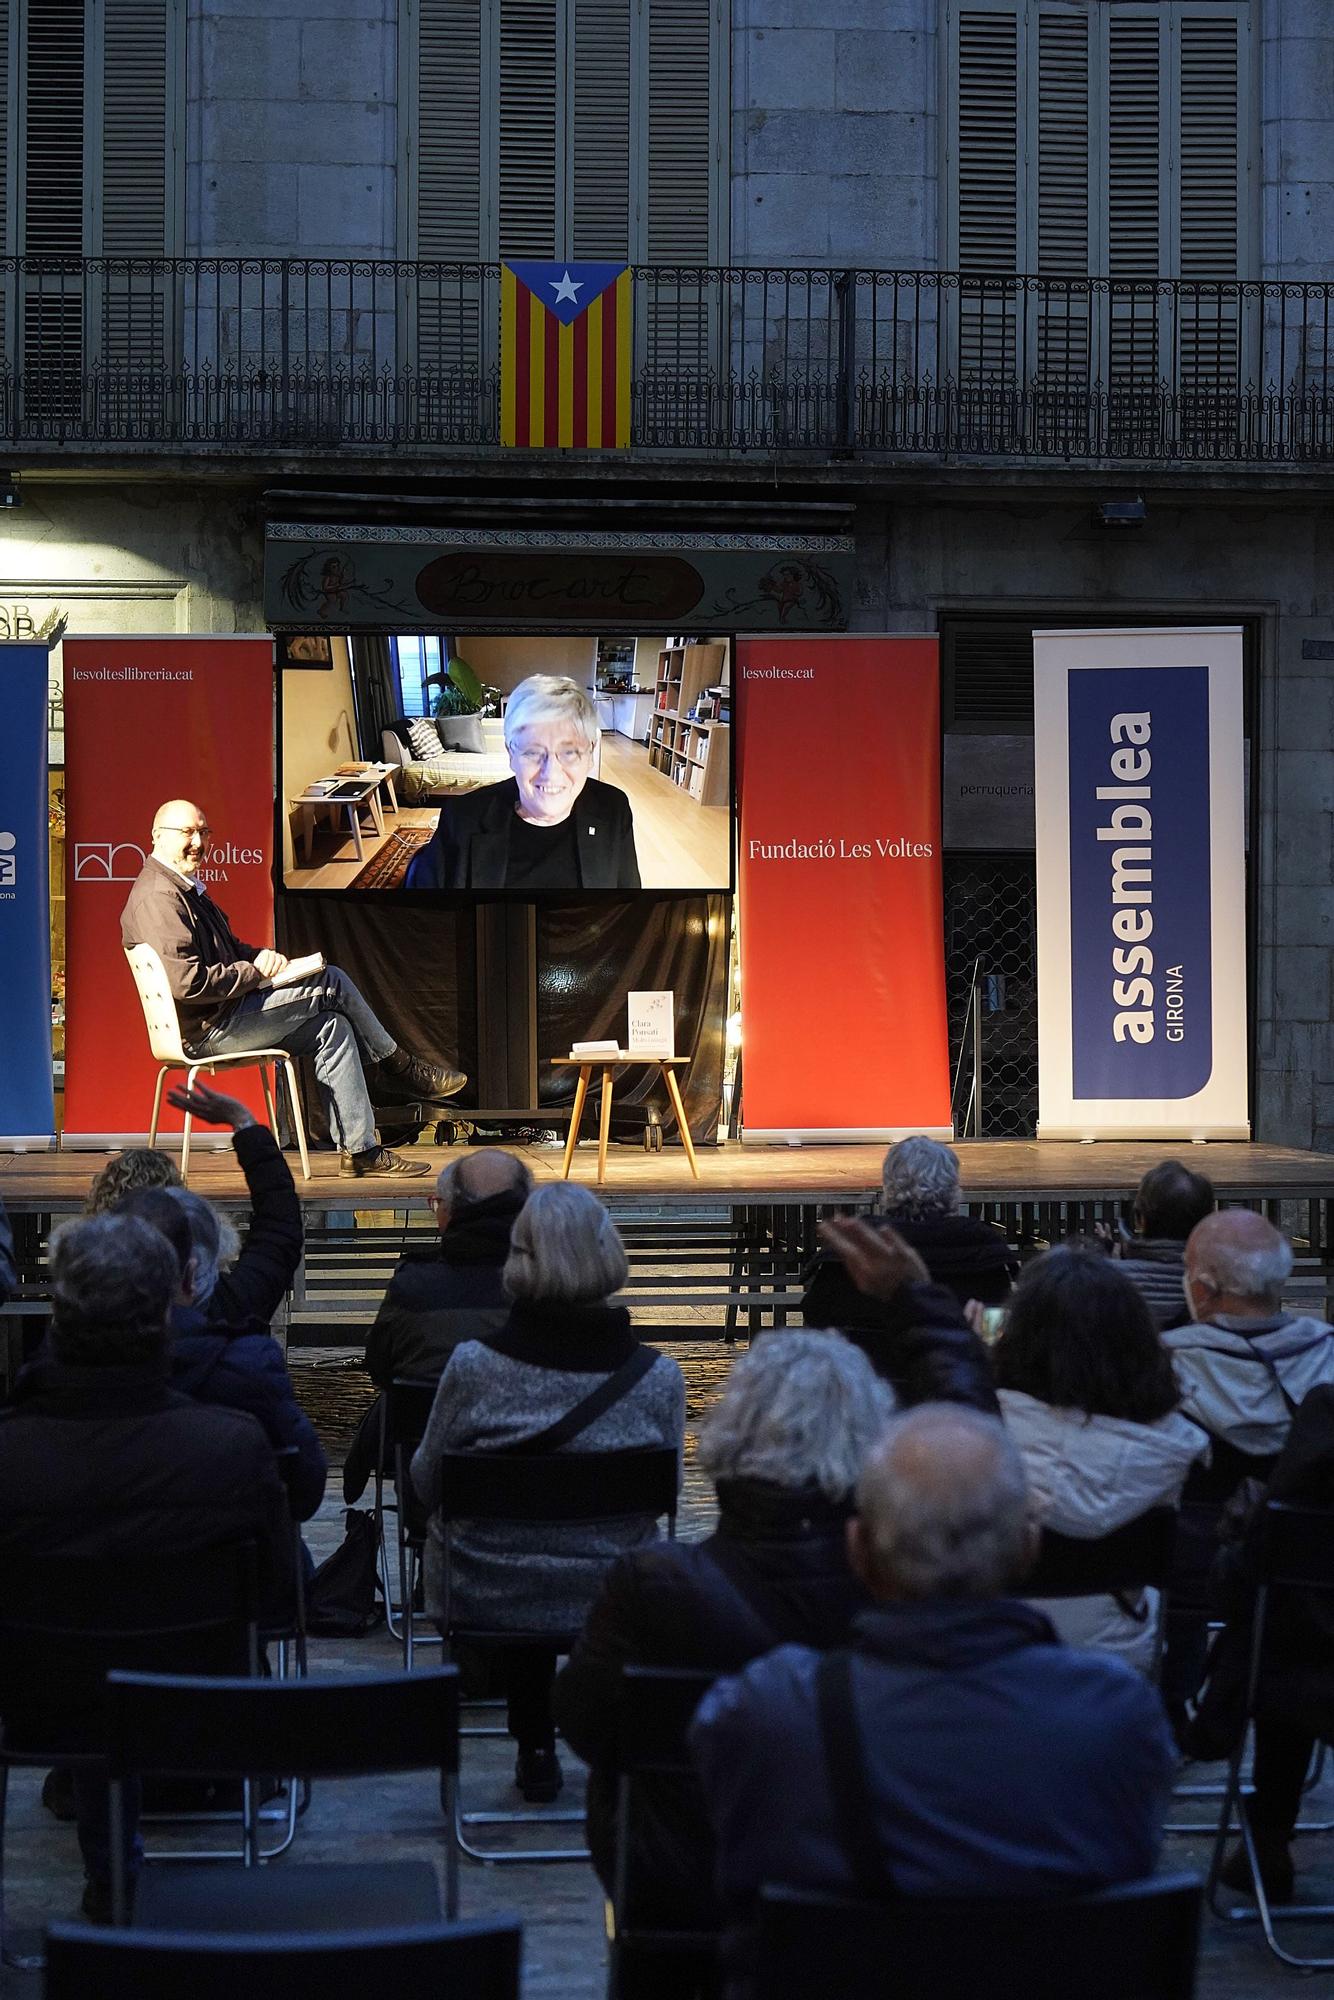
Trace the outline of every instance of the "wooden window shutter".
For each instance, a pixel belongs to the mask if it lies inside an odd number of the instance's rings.
[[[28,0],[24,94],[25,121],[24,172],[25,194],[21,250],[32,256],[78,258],[84,254],[85,176],[84,170],[86,9],[83,0]]]
[[[647,211],[643,242],[648,262],[659,264],[702,264],[710,261],[713,140],[710,85],[712,22],[711,0],[647,0]]]
[[[10,167],[10,153],[11,125],[9,117],[11,42],[14,24],[14,11],[10,0],[0,0],[0,256],[12,253],[12,213]]]
[[[1241,317],[1238,300],[1225,286],[1211,292],[1207,280],[1235,280],[1240,268],[1239,203],[1240,100],[1239,23],[1235,18],[1209,18],[1184,12],[1178,26],[1177,79],[1179,129],[1176,148],[1177,272],[1182,278],[1203,282],[1204,290],[1182,296],[1179,312],[1179,366],[1183,389],[1236,387],[1242,366],[1239,348]]]
[[[1090,37],[1087,17],[1043,12],[1037,19],[1037,176],[1034,227],[1028,234],[1036,239],[1035,269],[1043,276],[1073,280],[1068,292],[1056,285],[1038,295],[1036,315],[1038,375],[1054,388],[1086,378],[1091,339],[1091,302],[1086,280],[1091,271],[1089,155],[1090,121]]]
[[[1160,379],[1165,358],[1160,353],[1159,301],[1154,283],[1164,266],[1164,60],[1165,21],[1158,14],[1111,16],[1107,27],[1107,270],[1113,280],[1142,282],[1138,291],[1124,283],[1111,299],[1108,358],[1109,382],[1118,391],[1151,391]],[[1126,405],[1128,422],[1135,412]]]
[[[165,256],[171,247],[172,145],[171,0],[103,0],[103,38],[101,91],[102,158],[99,180],[101,211],[101,253],[110,256]]]
[[[1014,12],[964,8],[958,17],[956,169],[958,258],[960,273],[1015,273],[1019,268],[1020,224],[1020,23]],[[959,371],[964,378],[1006,376],[1013,371],[1019,332],[1016,315],[1025,309],[1018,288],[982,282],[970,284],[965,276],[959,292]]]
[[[557,64],[559,40],[557,0],[499,0],[499,165],[498,186],[499,256],[548,259],[565,252],[564,242],[558,241],[563,177],[558,158],[558,135],[562,130],[563,98]]]
[[[616,260],[630,255],[631,97],[631,0],[570,0],[572,80],[569,140],[571,155],[571,248],[575,258]]]
[[[474,260],[486,253],[483,241],[482,75],[483,71],[482,10],[477,0],[420,0],[416,76],[416,256],[430,260]]]

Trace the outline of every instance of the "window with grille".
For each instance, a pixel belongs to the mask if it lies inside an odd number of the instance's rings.
[[[405,240],[410,257],[466,264],[514,257],[627,260],[696,267],[725,260],[727,13],[725,0],[407,0],[403,71]],[[475,368],[483,362],[496,331],[486,323],[493,304],[477,277],[448,273],[419,275],[415,317],[417,359],[421,368]],[[708,335],[702,287],[679,282],[646,304],[638,338],[704,365]]]
[[[964,380],[1024,379],[1056,394],[1096,379],[1124,399],[1124,420],[1134,422],[1133,395],[1171,376],[1181,390],[1234,388],[1245,373],[1249,329],[1230,282],[1251,274],[1251,193],[1257,168],[1253,128],[1251,0],[1019,0],[952,0],[948,10],[948,151],[945,263],[961,273],[954,352]],[[1175,296],[1157,281],[1170,278],[1198,281]],[[1085,283],[1090,276],[1116,281],[1111,294]],[[1027,273],[1040,283],[1006,283]]]

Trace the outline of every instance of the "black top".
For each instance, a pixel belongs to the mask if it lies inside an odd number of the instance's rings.
[[[508,851],[505,881],[509,887],[564,888],[582,885],[573,815],[553,827],[543,826],[527,821],[516,812],[511,815],[508,836]]]
[[[511,831],[518,799],[518,783],[512,778],[450,798],[441,808],[437,828],[429,843],[412,858],[404,885],[409,890],[496,888],[510,886]],[[578,872],[568,875],[562,887],[590,889],[636,889],[641,886],[635,847],[630,798],[618,788],[590,777],[579,794],[569,819],[578,853]]]

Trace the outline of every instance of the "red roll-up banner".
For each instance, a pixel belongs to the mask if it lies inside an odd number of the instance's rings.
[[[272,841],[274,820],[273,643],[270,638],[170,637],[67,640],[63,646],[66,773],[66,1083],[62,1143],[87,1148],[143,1141],[148,1131],[156,1067],[150,1056],[143,1014],[120,940],[120,914],[151,844],[153,816],[160,803],[178,797],[201,806],[214,832],[201,877],[240,937],[258,945],[273,943]],[[225,1088],[261,1108],[257,1074],[247,1069]],[[166,1109],[162,1129],[179,1131],[181,1115]]]
[[[943,946],[938,642],[934,639],[847,635],[839,637],[743,638],[737,644],[738,749],[744,1138],[749,1142],[890,1140],[915,1131],[948,1137],[952,1131]]]

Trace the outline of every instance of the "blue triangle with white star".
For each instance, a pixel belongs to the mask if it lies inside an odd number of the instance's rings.
[[[626,262],[580,261],[547,261],[506,259],[506,264],[518,280],[556,316],[562,325],[570,325],[595,300],[618,279],[627,267]]]

